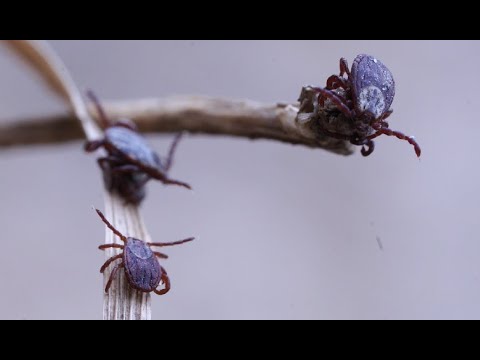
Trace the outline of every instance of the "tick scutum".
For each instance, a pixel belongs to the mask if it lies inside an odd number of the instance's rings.
[[[127,240],[124,251],[124,256],[125,272],[130,284],[136,289],[143,292],[150,292],[157,288],[161,280],[162,272],[159,263],[151,249],[144,241],[129,237]]]

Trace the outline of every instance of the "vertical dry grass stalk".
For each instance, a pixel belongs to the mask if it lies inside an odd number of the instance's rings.
[[[61,60],[46,42],[27,40],[6,40],[5,43],[21,58],[37,72],[52,90],[64,100],[73,110],[81,124],[87,140],[95,140],[100,138],[104,135],[90,115],[81,93]],[[108,294],[104,294],[103,319],[151,319],[150,295],[141,293],[131,289],[126,280],[122,271],[113,283]],[[131,205],[125,206],[124,201],[116,195],[104,190],[106,215],[113,225],[123,233],[127,235],[150,241],[150,237],[142,220],[138,208]],[[106,234],[105,243],[122,243],[108,230]],[[109,249],[105,251],[107,259],[119,250]],[[110,269],[106,269],[104,276],[104,285],[110,274]],[[100,224],[93,209],[92,212],[92,219]],[[96,247],[92,242],[92,252]]]

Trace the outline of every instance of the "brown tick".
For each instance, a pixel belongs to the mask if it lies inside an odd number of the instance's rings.
[[[127,280],[132,287],[142,292],[154,292],[159,295],[165,295],[170,289],[170,281],[166,271],[158,262],[157,257],[165,260],[168,256],[159,252],[152,251],[150,247],[161,247],[179,245],[194,240],[193,237],[174,242],[164,243],[150,243],[131,237],[127,237],[121,233],[115,228],[108,221],[100,210],[95,209],[98,214],[107,227],[124,242],[124,245],[114,244],[107,244],[99,246],[100,251],[110,248],[118,248],[123,252],[108,259],[101,268],[99,272],[103,273],[108,266],[117,260],[121,260],[113,269],[105,288],[107,293],[119,269],[124,268]],[[164,285],[164,288],[159,290],[158,287],[161,281]]]
[[[324,133],[329,136],[349,141],[353,144],[362,146],[361,155],[368,156],[374,151],[374,139],[383,134],[396,137],[413,145],[416,155],[420,158],[421,151],[420,147],[413,137],[409,137],[398,131],[391,130],[385,120],[394,111],[390,108],[395,94],[395,84],[392,74],[386,66],[375,58],[369,55],[358,55],[354,61],[350,72],[347,61],[343,58],[340,59],[340,76],[334,75],[329,77],[325,88],[316,87],[312,89],[319,94],[318,101],[321,107],[333,107],[343,114],[348,124],[341,133],[330,130],[330,124],[320,124]]]
[[[172,164],[174,152],[182,134],[176,136],[171,146],[166,160],[162,161],[157,154],[153,151],[132,121],[128,120],[121,120],[113,123],[109,120],[95,95],[90,90],[87,94],[95,105],[105,132],[103,140],[89,141],[84,145],[87,152],[92,152],[103,146],[109,155],[96,160],[103,171],[105,186],[110,191],[117,191],[128,203],[139,204],[145,196],[145,184],[152,178],[160,181],[165,184],[170,184],[182,186],[191,189],[189,184],[168,178],[167,174]]]

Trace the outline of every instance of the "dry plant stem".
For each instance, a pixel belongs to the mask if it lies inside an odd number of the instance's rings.
[[[62,61],[46,42],[29,40],[6,40],[5,43],[31,67],[37,71],[52,90],[70,105],[74,112],[76,117],[80,122],[85,136],[89,139],[96,139],[102,136],[102,132],[90,116],[82,95],[66,68]]]
[[[199,133],[245,137],[252,139],[261,138],[302,145],[314,148],[319,148],[343,155],[348,155],[353,153],[352,147],[348,142],[324,136],[313,128],[296,120],[298,108],[291,106],[285,106],[265,104],[244,100],[235,100],[194,96],[106,103],[104,104],[109,117],[114,118],[126,117],[134,120],[143,132],[153,132],[172,133],[180,131],[188,131],[192,133]],[[37,144],[70,141],[81,137],[81,128],[67,115],[56,115],[56,116],[19,121],[14,123],[0,124],[0,146],[10,146],[22,144]]]
[[[108,320],[147,319],[151,319],[151,298],[149,293],[142,293],[130,287],[122,270],[119,274],[112,284],[108,294],[105,294],[104,299],[103,319]],[[124,205],[125,201],[116,195],[105,192],[105,214],[107,218],[122,234],[135,234],[135,237],[151,242],[151,238],[146,229],[143,223],[137,206],[131,205]],[[105,243],[111,243],[124,244],[108,229]],[[119,253],[117,249],[105,249],[106,259]],[[110,266],[105,272],[104,287],[113,267],[114,266]]]
[[[53,91],[60,96],[72,107],[86,137],[90,140],[95,140],[103,137],[102,132],[90,116],[81,93],[60,59],[46,42],[27,40],[8,40],[3,42],[8,45],[35,70],[39,73]],[[150,295],[138,292],[130,288],[125,278],[123,272],[119,272],[117,279],[113,282],[108,294],[104,294],[103,319],[151,319]],[[128,236],[134,236],[147,241],[151,240],[142,220],[137,207],[124,205],[124,201],[114,194],[110,194],[105,189],[105,207],[106,215],[114,226]],[[105,243],[122,243],[117,237],[113,237],[111,232],[107,228]],[[108,249],[104,252],[107,259],[119,251],[114,249]],[[104,284],[102,292],[110,274],[110,268],[104,272]],[[92,242],[92,252],[96,247],[94,238]],[[94,212],[92,209],[92,219],[97,220]]]

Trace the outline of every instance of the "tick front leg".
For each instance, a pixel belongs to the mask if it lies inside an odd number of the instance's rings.
[[[168,259],[168,256],[167,255],[160,252],[153,252],[153,254],[154,254],[158,257],[164,259]]]
[[[171,287],[170,282],[168,275],[166,271],[162,266],[161,268],[162,274],[161,279],[165,286],[165,288],[160,290],[156,289],[153,291],[158,295],[163,295],[169,292],[169,291]]]
[[[327,89],[319,88],[314,88],[314,90],[318,92],[323,96],[331,100],[336,106],[346,117],[350,118],[354,117],[354,114],[347,105],[345,99],[342,98],[333,92]]]
[[[118,254],[120,255],[116,255],[108,259],[101,268],[100,271],[100,273],[103,273],[108,266],[114,261],[119,259],[122,258],[123,254]]]
[[[166,174],[169,171],[173,163],[173,159],[177,146],[183,135],[183,133],[178,133],[173,140],[169,150],[168,155],[165,161],[165,164],[161,164],[164,169]]]
[[[366,157],[373,153],[375,146],[375,145],[373,141],[369,139],[365,145],[363,147],[362,145],[361,154],[365,157]]]
[[[95,151],[99,148],[103,146],[104,146],[104,140],[95,140],[93,141],[87,141],[84,146],[84,150],[87,152],[91,152]]]
[[[345,58],[341,58],[340,61],[340,77],[342,77],[345,73],[350,79],[351,74],[349,69],[347,60]]]
[[[102,127],[105,129],[113,124],[107,116],[98,98],[92,90],[87,90],[86,94],[89,99],[91,100],[95,107]]]
[[[372,140],[384,134],[382,133],[384,132],[378,131],[373,134],[369,136],[368,137],[369,140]]]
[[[165,184],[181,186],[191,190],[191,186],[187,183],[172,179],[168,178],[165,172],[158,168],[151,167],[149,166],[145,166],[138,164],[139,169],[148,175],[152,178],[160,181]]]
[[[106,286],[105,289],[105,293],[108,293],[108,291],[110,287],[113,280],[117,273],[120,268],[124,267],[124,262],[117,264],[112,271]]]
[[[380,124],[375,124],[371,126],[377,131],[377,132],[369,137],[369,139],[376,137],[377,137],[383,134],[389,136],[393,136],[401,140],[405,140],[406,141],[414,147],[414,150],[418,158],[419,157],[421,156],[421,149],[419,145],[416,141],[414,137],[410,136],[408,136],[399,131],[392,130],[386,127],[382,127],[382,125]]]
[[[113,248],[124,249],[124,246],[119,244],[103,244],[105,245],[101,245],[98,247],[100,250],[104,250],[108,248]]]
[[[192,237],[191,237],[185,239],[173,242],[161,243],[148,243],[149,247],[154,246],[160,247],[171,246],[179,245],[188,242],[192,241],[196,238]]]
[[[95,209],[97,213],[101,219],[110,230],[116,235],[124,242],[126,242],[127,238],[122,234],[106,219],[104,215],[100,210],[96,209]]]
[[[190,190],[193,188],[187,183],[176,180],[171,179],[163,177],[165,178],[161,179],[157,179],[159,180],[165,184],[168,185],[175,185],[184,187]]]
[[[371,137],[361,139],[357,137],[356,138],[350,139],[350,141],[353,145],[362,146],[361,153],[364,157],[368,156],[373,152],[375,147],[374,143],[371,139]]]
[[[338,88],[342,88],[346,90],[349,86],[348,81],[345,79],[336,75],[331,75],[327,80],[326,89],[333,90]]]

